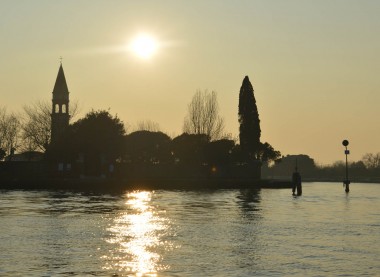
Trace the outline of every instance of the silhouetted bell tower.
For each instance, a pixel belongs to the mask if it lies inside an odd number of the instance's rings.
[[[59,69],[57,77],[52,94],[53,94],[52,98],[51,131],[51,142],[54,143],[59,137],[67,128],[69,124],[69,92],[61,62]]]

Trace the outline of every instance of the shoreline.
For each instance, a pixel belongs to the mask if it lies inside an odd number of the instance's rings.
[[[146,178],[136,179],[116,179],[108,178],[94,177],[92,178],[85,178],[81,179],[77,178],[57,178],[25,180],[4,180],[0,181],[0,189],[45,190],[87,190],[123,190],[130,189],[135,190],[139,189],[156,190],[160,189],[175,190],[199,190],[236,189],[259,189],[263,188],[278,189],[290,189],[292,185],[291,181],[285,180],[274,180],[264,179],[260,180],[254,179],[235,179],[213,178],[160,178],[150,179]]]

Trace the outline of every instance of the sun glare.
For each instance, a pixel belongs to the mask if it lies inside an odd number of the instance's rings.
[[[102,257],[105,261],[105,269],[119,271],[124,277],[123,273],[128,274],[124,276],[135,276],[158,277],[158,272],[170,268],[162,262],[162,250],[168,251],[174,247],[167,239],[169,229],[168,220],[163,214],[158,212],[152,202],[152,197],[154,193],[146,191],[135,191],[130,193],[126,194],[125,210],[121,211],[119,216],[115,218],[114,223],[110,225],[109,229],[110,235],[107,240],[109,243],[114,245],[109,252],[109,254]]]
[[[146,34],[141,34],[132,40],[131,45],[130,43],[130,48],[134,54],[141,58],[146,59],[148,59],[152,57],[156,52],[158,48],[158,44],[154,37],[151,36]]]

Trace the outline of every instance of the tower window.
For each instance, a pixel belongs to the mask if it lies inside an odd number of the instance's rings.
[[[62,106],[62,113],[66,113],[67,111],[66,110],[66,106],[64,103]]]
[[[54,108],[55,113],[59,113],[59,104],[55,104],[55,110]]]

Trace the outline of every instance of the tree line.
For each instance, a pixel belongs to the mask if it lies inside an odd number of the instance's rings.
[[[182,155],[181,160],[202,160],[201,156],[210,156],[215,149],[220,150],[219,157],[221,161],[227,161],[225,155],[229,155],[230,159],[236,162],[269,161],[278,159],[281,153],[275,150],[268,142],[260,143],[260,122],[252,85],[246,75],[240,88],[239,101],[239,121],[240,125],[239,144],[224,132],[224,120],[219,114],[217,95],[215,91],[197,91],[188,105],[187,115],[184,120],[183,132],[180,136],[172,138],[160,131],[159,125],[151,120],[140,122],[137,126],[136,130],[128,135],[123,122],[116,116],[112,116],[108,111],[102,110],[89,112],[85,116],[70,125],[63,137],[55,145],[51,145],[51,108],[48,102],[39,102],[24,106],[22,115],[7,112],[5,108],[0,108],[0,146],[2,157],[11,156],[14,152],[33,151],[45,152],[50,158],[64,146],[72,149],[65,151],[65,155],[84,154],[89,157],[100,151],[111,159],[123,159],[123,155],[127,157],[135,157],[137,153],[128,153],[128,148],[141,149],[142,145],[128,146],[135,136],[144,141],[153,140],[149,143],[165,148],[170,140],[174,146],[180,141],[192,147],[200,147],[188,154],[187,159]],[[70,121],[74,118],[78,111],[78,105],[74,101],[71,112]],[[147,153],[148,149],[143,149],[139,159]],[[208,150],[202,149],[208,144]],[[165,160],[162,155],[159,160]],[[158,157],[149,157],[153,160]],[[199,156],[195,159],[196,152]],[[157,141],[158,137],[162,141]]]
[[[78,113],[78,105],[75,101],[71,103],[70,125],[62,137],[55,144],[51,144],[51,107],[49,102],[40,101],[24,106],[22,113],[18,114],[7,111],[5,107],[0,107],[0,160],[16,152],[37,151],[45,153],[45,158],[51,161],[66,160],[66,161],[87,160],[90,167],[96,168],[99,160],[110,162],[123,162],[133,164],[193,164],[228,165],[245,164],[259,161],[263,164],[262,171],[263,177],[288,177],[294,170],[297,159],[299,169],[304,178],[336,178],[343,174],[345,165],[341,162],[337,162],[332,165],[324,166],[317,165],[312,158],[306,155],[289,155],[284,157],[267,142],[260,142],[261,132],[260,121],[252,84],[247,75],[243,80],[239,94],[238,118],[239,122],[239,139],[234,139],[224,131],[224,119],[220,116],[216,91],[197,90],[187,107],[187,113],[184,119],[182,134],[177,136],[171,137],[160,130],[159,124],[150,120],[141,121],[128,133],[130,126],[125,124],[115,115],[106,110],[91,111],[81,118],[73,122]],[[380,153],[369,153],[364,155],[361,161],[350,162],[350,174],[364,178],[380,176]]]
[[[305,154],[298,155],[290,155],[284,156],[276,162],[270,163],[265,163],[262,168],[262,176],[266,178],[290,178],[289,172],[294,172],[296,165],[304,180],[329,181],[343,181],[345,175],[346,165],[344,161],[337,161],[330,165],[320,165],[315,162],[314,159]],[[380,153],[367,153],[358,161],[353,161],[348,163],[349,179],[352,181],[380,181]]]
[[[6,156],[10,156],[16,152],[20,153],[30,151],[36,151],[45,152],[50,144],[51,138],[51,105],[47,102],[40,101],[24,106],[21,113],[8,112],[5,107],[0,107],[0,160]],[[72,111],[70,118],[75,118],[78,112],[78,104],[74,101],[72,104]]]
[[[83,118],[70,125],[67,130],[60,139],[50,145],[46,152],[47,159],[54,162],[62,161],[67,162],[78,160],[83,161],[87,168],[85,172],[92,173],[100,171],[102,163],[108,164],[117,161],[121,163],[140,165],[167,165],[180,164],[190,166],[206,165],[220,167],[241,164],[246,164],[253,161],[247,159],[240,146],[233,139],[223,138],[212,140],[209,135],[198,133],[184,133],[173,138],[160,131],[138,130],[127,134],[123,122],[115,115],[111,115],[107,110],[101,110],[90,112]],[[262,160],[275,158],[280,154],[267,144],[261,144],[261,150],[258,155]]]

